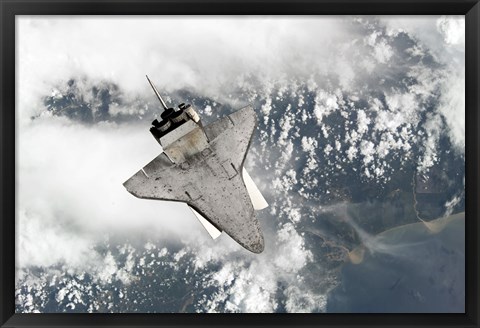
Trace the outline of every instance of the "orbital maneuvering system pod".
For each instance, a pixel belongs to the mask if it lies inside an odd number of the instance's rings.
[[[185,202],[214,239],[224,232],[249,251],[260,254],[264,248],[264,238],[254,211],[265,208],[268,204],[243,166],[244,162],[256,124],[256,114],[250,105],[203,127],[199,116],[191,105],[182,103],[177,110],[168,107],[156,88],[147,76],[148,80],[164,110],[161,114],[161,121],[153,120],[150,132],[163,148],[163,152],[136,173],[124,183],[125,189],[138,198]]]

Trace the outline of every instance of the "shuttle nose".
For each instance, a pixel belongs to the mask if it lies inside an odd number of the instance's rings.
[[[242,245],[243,247],[252,252],[258,254],[263,252],[264,248],[264,241],[263,234],[259,231],[258,235],[257,235],[251,239],[250,239],[246,245]]]
[[[262,242],[258,242],[252,245],[252,246],[249,250],[254,253],[258,254],[263,252],[264,248],[264,246],[263,237],[261,241]]]

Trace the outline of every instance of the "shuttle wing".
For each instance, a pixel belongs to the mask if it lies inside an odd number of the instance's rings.
[[[255,217],[251,200],[243,179],[242,173],[244,160],[256,125],[256,115],[253,109],[249,106],[213,123],[211,127],[206,126],[205,131],[209,139],[209,147],[187,159],[185,162],[172,164],[163,152],[123,184],[127,190],[137,197],[142,198],[185,202],[213,225],[217,229],[226,233],[245,248],[255,253],[263,252],[264,242],[258,221]]]

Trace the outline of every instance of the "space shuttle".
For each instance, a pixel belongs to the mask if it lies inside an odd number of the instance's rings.
[[[256,125],[257,120],[255,112],[251,106],[245,107],[208,125],[203,126],[199,115],[191,105],[182,103],[178,105],[178,109],[169,108],[152,82],[146,77],[163,108],[160,122],[156,118],[152,123],[150,132],[163,149],[162,153],[128,179],[123,185],[130,193],[139,198],[182,202],[186,203],[193,213],[214,240],[224,232],[246,249],[254,253],[261,253],[264,248],[264,238],[254,211],[266,208],[268,204],[244,167],[244,162]]]

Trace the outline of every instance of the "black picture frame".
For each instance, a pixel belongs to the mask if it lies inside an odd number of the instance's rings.
[[[105,0],[101,1],[30,0],[0,0],[1,30],[1,82],[0,90],[1,108],[0,113],[1,131],[0,135],[1,155],[0,167],[2,194],[0,205],[1,218],[0,223],[0,327],[125,327],[244,326],[296,326],[309,327],[386,326],[478,327],[479,302],[478,266],[480,262],[478,236],[480,236],[478,216],[479,155],[480,124],[479,117],[479,89],[480,5],[477,0],[322,0],[278,0],[274,1],[262,0],[227,1],[223,0]],[[458,14],[466,17],[466,237],[466,314],[214,314],[16,314],[14,308],[15,248],[15,29],[15,15],[48,15],[151,15],[158,14],[179,15],[260,14],[281,15],[370,14],[422,14]]]

